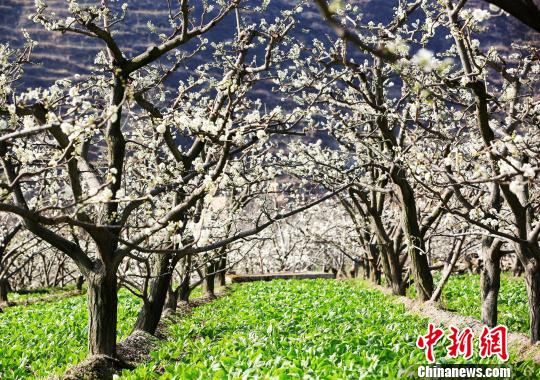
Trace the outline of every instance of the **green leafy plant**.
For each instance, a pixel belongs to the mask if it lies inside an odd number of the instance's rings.
[[[395,302],[393,297],[370,288],[360,281],[309,280],[261,282],[235,285],[230,295],[195,309],[192,314],[170,325],[169,336],[152,355],[152,361],[131,371],[123,371],[122,377],[128,379],[146,379],[153,378],[176,379],[312,378],[316,379],[401,378],[413,375],[417,365],[426,363],[424,352],[415,346],[417,336],[426,333],[428,320],[408,313],[403,305]],[[9,308],[0,317],[0,379],[17,379],[42,377],[61,372],[86,357],[86,315],[84,295],[57,301]],[[456,276],[451,278],[444,296],[445,304],[463,314],[476,316],[478,312],[478,276]],[[501,292],[501,307],[508,316],[501,315],[502,321],[516,320],[515,328],[519,326],[520,313],[526,312],[526,306],[519,306],[524,299],[522,282],[505,278]],[[127,336],[131,330],[141,302],[125,290],[119,293],[119,338]],[[529,362],[511,363],[516,377],[537,378],[540,374],[539,367]],[[464,363],[463,359],[446,358],[446,338],[437,345],[435,352],[438,363]],[[496,359],[485,360],[475,356],[469,363],[497,363]],[[520,329],[527,331],[522,320]]]
[[[415,346],[417,336],[426,332],[428,320],[407,313],[403,305],[393,302],[392,297],[366,287],[361,282],[315,280],[311,281],[280,281],[253,283],[235,286],[231,295],[195,309],[194,313],[178,324],[171,326],[169,340],[158,350],[152,353],[153,361],[130,372],[125,370],[123,377],[127,379],[139,379],[158,378],[173,379],[322,378],[326,379],[399,378],[413,374],[417,364],[426,363],[423,351]],[[439,363],[464,363],[463,359],[446,359],[446,341],[436,347],[436,354]],[[495,359],[486,360],[475,356],[471,363],[497,363]],[[536,371],[536,367],[528,365],[529,370]]]
[[[44,298],[58,295],[59,296],[70,291],[76,290],[74,285],[69,285],[64,287],[48,287],[35,289],[23,290],[13,292],[9,293],[9,300],[18,302],[23,301],[38,301]]]
[[[56,373],[60,373],[68,367],[85,358],[87,351],[87,313],[85,305],[86,301],[85,296],[78,296],[51,302],[34,304],[27,306],[19,306],[7,308],[0,316],[0,379],[14,379],[43,377]],[[131,330],[141,303],[138,299],[126,291],[120,291],[119,296],[119,319],[118,332],[119,338],[127,336]]]
[[[498,302],[498,322],[507,326],[510,331],[528,333],[529,329],[529,323],[526,288],[523,278],[513,276],[507,273],[503,273],[501,277],[501,284]],[[480,276],[476,274],[473,275],[459,275],[451,276],[443,291],[441,301],[442,307],[461,315],[470,316],[481,319],[481,301]],[[407,295],[413,299],[415,295],[414,284],[408,290]]]

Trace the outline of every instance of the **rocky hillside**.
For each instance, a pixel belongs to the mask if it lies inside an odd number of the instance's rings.
[[[26,30],[39,44],[34,51],[33,56],[34,65],[28,69],[24,84],[32,87],[46,85],[57,79],[78,73],[83,74],[87,72],[101,46],[97,41],[89,38],[48,32],[43,27],[32,22],[29,18],[34,9],[34,0],[0,0],[0,43],[8,42],[14,46],[20,46],[23,40],[21,31]],[[159,31],[167,27],[168,9],[166,0],[129,0],[128,16],[123,24],[116,25],[116,38],[127,56],[142,52],[150,45],[159,41],[157,35],[150,33],[147,25],[150,21]],[[482,36],[483,43],[495,43],[502,48],[509,46],[511,42],[522,40],[533,40],[537,35],[511,17],[501,16],[490,20],[491,25],[490,32]],[[352,2],[359,4],[366,20],[383,21],[391,12],[392,7],[397,4],[397,0],[357,0]],[[320,36],[324,33],[330,33],[314,6],[305,7],[302,16],[302,28],[311,31],[307,34],[302,34],[302,38],[308,38],[312,35]],[[264,17],[269,20],[273,19],[281,10],[291,6],[291,2],[286,0],[271,0],[268,12]],[[210,38],[215,40],[231,34],[226,30],[234,27],[232,17],[214,30]],[[46,0],[50,11],[59,14],[64,13],[67,6],[65,0]],[[484,6],[477,1],[470,1],[469,7]],[[202,53],[196,58],[201,62],[209,58]],[[446,44],[443,36],[434,44]],[[122,2],[111,1],[119,6]],[[430,48],[436,49],[437,45]]]

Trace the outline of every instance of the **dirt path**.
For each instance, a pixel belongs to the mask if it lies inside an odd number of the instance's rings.
[[[478,320],[472,317],[461,315],[443,310],[439,308],[434,304],[429,302],[424,303],[402,296],[393,295],[390,289],[381,286],[366,282],[372,288],[392,296],[394,302],[403,304],[409,312],[427,318],[432,322],[438,325],[448,326],[452,325],[461,329],[469,326],[475,333],[480,334],[484,325]],[[509,348],[513,354],[513,361],[531,360],[540,364],[540,343],[532,345],[526,335],[521,333],[509,332],[508,337]]]

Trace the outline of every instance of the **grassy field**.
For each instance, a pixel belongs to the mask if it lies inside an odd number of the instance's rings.
[[[121,377],[127,379],[147,379],[152,378],[175,379],[311,378],[320,379],[399,378],[410,375],[417,365],[426,363],[423,351],[414,346],[417,336],[426,332],[428,320],[407,313],[403,305],[394,302],[392,297],[370,288],[360,281],[305,280],[263,282],[234,285],[230,295],[197,308],[179,323],[171,326],[169,339],[162,342],[158,350],[152,353],[152,361],[132,371],[124,371]],[[0,317],[0,379],[44,377],[62,371],[84,358],[86,354],[86,314],[84,296],[78,296],[58,301],[8,308]],[[444,295],[445,305],[467,315],[478,316],[478,276],[462,276],[452,278]],[[524,302],[520,281],[505,279],[501,299],[502,321],[516,321],[510,327],[516,330],[526,329],[521,318],[527,308],[516,301]],[[123,290],[120,294],[119,339],[130,333],[140,304],[134,296]],[[529,363],[512,363],[512,355],[510,361],[518,378],[540,378],[540,368]],[[447,341],[443,341],[436,347],[437,363],[464,362],[445,358]],[[479,363],[497,362],[476,357],[470,362]],[[201,295],[198,289],[194,296]]]

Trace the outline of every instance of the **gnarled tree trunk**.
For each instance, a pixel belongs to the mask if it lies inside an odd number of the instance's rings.
[[[416,204],[412,187],[409,184],[404,177],[403,169],[397,169],[395,174],[393,173],[392,179],[399,189],[398,194],[401,204],[403,229],[407,239],[408,251],[411,264],[411,269],[416,287],[417,298],[423,301],[427,301],[431,298],[434,289],[433,280],[431,273],[425,248],[424,240],[420,230],[416,208]]]
[[[370,219],[372,227],[375,232],[378,245],[378,251],[382,261],[384,273],[389,286],[391,287],[393,293],[397,295],[404,295],[404,288],[402,285],[402,268],[397,254],[394,250],[393,244],[385,229],[380,216],[370,210]]]

